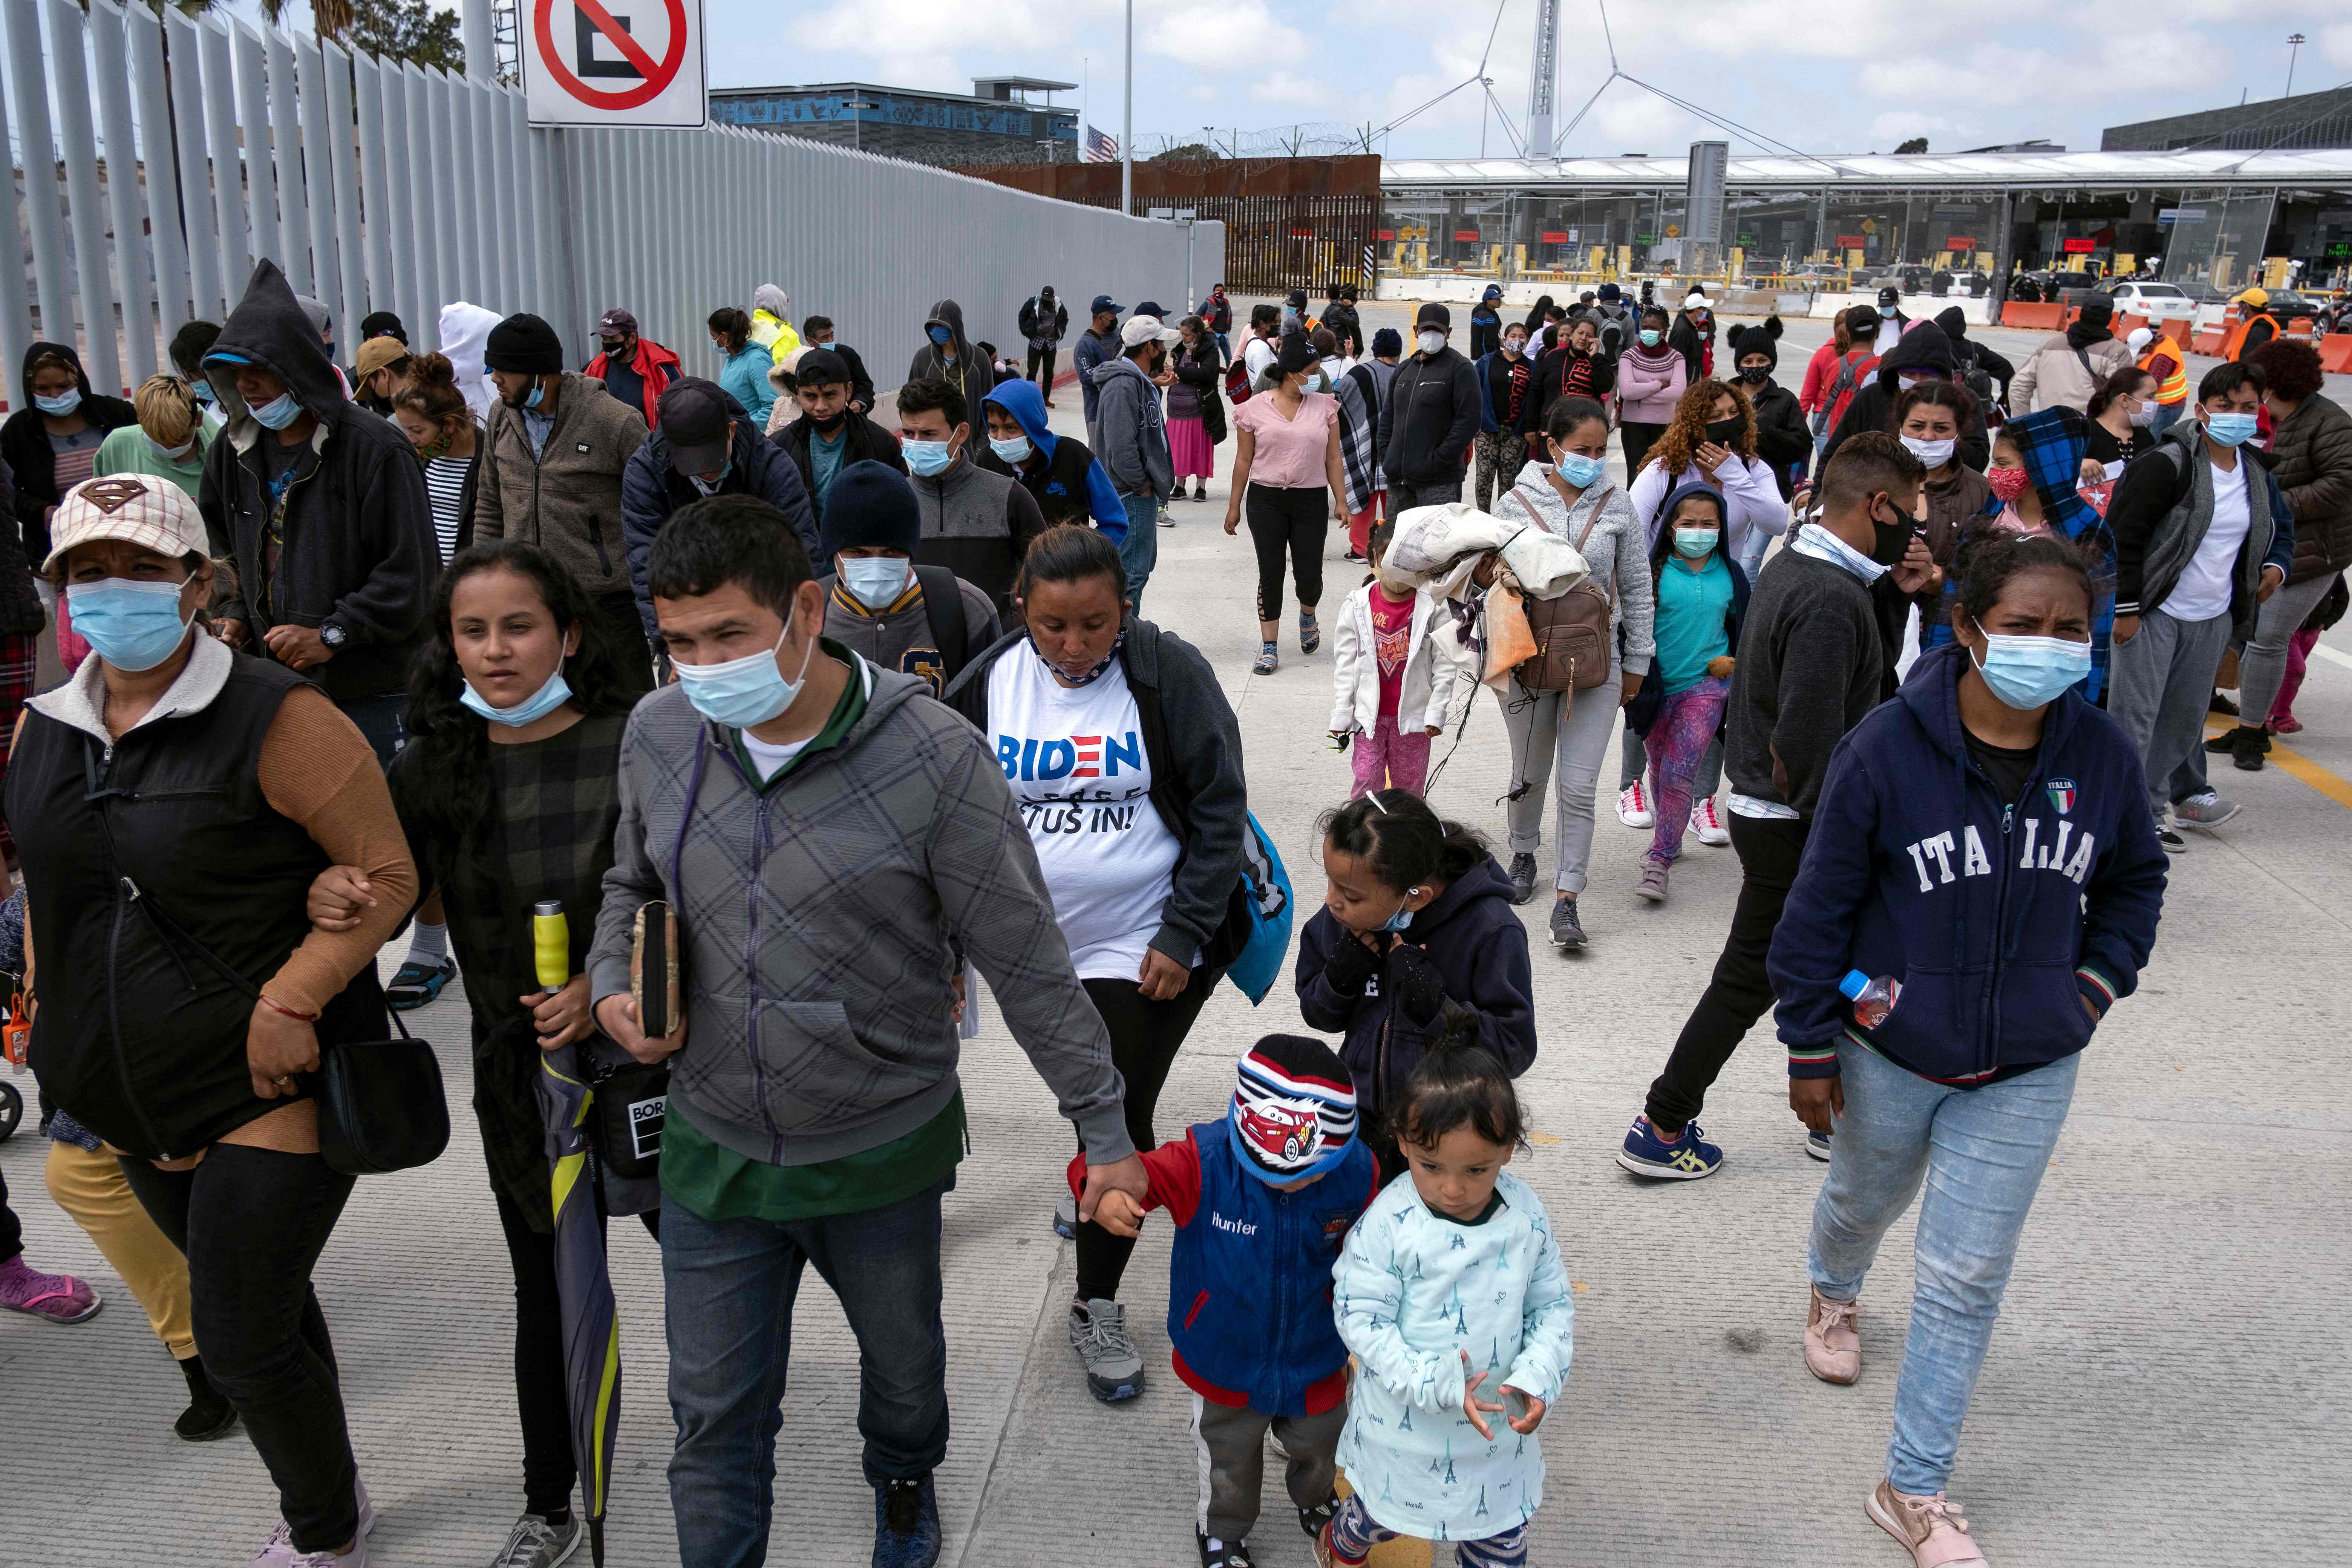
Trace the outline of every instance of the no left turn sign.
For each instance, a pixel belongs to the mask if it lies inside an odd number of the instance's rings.
[[[529,122],[534,125],[698,128],[708,124],[702,0],[526,0],[521,57]]]

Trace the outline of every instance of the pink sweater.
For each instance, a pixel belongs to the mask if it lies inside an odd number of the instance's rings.
[[[1668,424],[1685,388],[1687,373],[1685,360],[1679,353],[1663,345],[1654,358],[1638,347],[1627,350],[1620,358],[1617,388],[1621,400],[1621,421],[1656,425]]]

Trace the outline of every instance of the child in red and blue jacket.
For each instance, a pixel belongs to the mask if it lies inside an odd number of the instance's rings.
[[[1286,1484],[1307,1534],[1317,1537],[1336,1509],[1336,1448],[1347,1417],[1348,1350],[1339,1338],[1332,1300],[1333,1268],[1344,1239],[1376,1194],[1375,1160],[1357,1131],[1356,1096],[1349,1068],[1325,1044],[1305,1037],[1273,1035],[1261,1039],[1238,1063],[1236,1092],[1224,1119],[1193,1125],[1185,1138],[1144,1152],[1150,1192],[1140,1206],[1122,1192],[1107,1194],[1095,1218],[1113,1233],[1133,1237],[1148,1209],[1165,1208],[1176,1223],[1168,1322],[1173,1371],[1194,1393],[1193,1427],[1203,1480],[1195,1532],[1205,1568],[1248,1568],[1247,1537],[1259,1514],[1265,1436],[1270,1428],[1287,1458]],[[1083,1179],[1083,1166],[1073,1162],[1073,1184]]]

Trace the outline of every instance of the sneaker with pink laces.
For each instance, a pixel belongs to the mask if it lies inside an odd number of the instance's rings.
[[[1689,820],[1690,829],[1701,844],[1715,847],[1721,847],[1729,844],[1730,836],[1720,821],[1713,796],[1704,796],[1694,805]]]
[[[377,1514],[362,1480],[355,1480],[355,1497],[358,1511],[358,1523],[352,1553],[340,1555],[330,1552],[299,1553],[292,1544],[290,1525],[281,1517],[261,1551],[249,1559],[245,1568],[313,1568],[313,1564],[332,1564],[339,1568],[366,1568],[365,1541],[377,1523]]]
[[[1861,1348],[1858,1332],[1858,1301],[1835,1301],[1823,1297],[1816,1287],[1812,1289],[1804,1337],[1804,1359],[1808,1371],[1823,1382],[1848,1386],[1858,1381]]]
[[[1638,777],[1633,784],[1621,791],[1617,805],[1617,814],[1622,824],[1631,828],[1648,829],[1654,826],[1654,814],[1643,786],[1643,780]]]
[[[21,1254],[0,1265],[0,1307],[61,1324],[79,1323],[95,1316],[103,1307],[103,1300],[83,1279],[70,1275],[43,1273],[28,1267]]]
[[[1916,1568],[1990,1568],[1988,1560],[1973,1540],[1960,1507],[1941,1491],[1925,1496],[1895,1491],[1890,1483],[1882,1479],[1864,1507],[1869,1517],[1911,1552]]]

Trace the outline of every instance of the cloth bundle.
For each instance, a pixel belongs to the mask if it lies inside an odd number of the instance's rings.
[[[1408,510],[1399,516],[1379,573],[1392,591],[1426,589],[1459,605],[1453,625],[1465,646],[1482,651],[1483,683],[1498,689],[1517,666],[1538,651],[1524,612],[1523,598],[1551,599],[1568,592],[1591,575],[1587,563],[1571,544],[1528,521],[1508,521],[1481,511],[1465,501]],[[1475,581],[1483,565],[1494,563],[1486,584]]]

